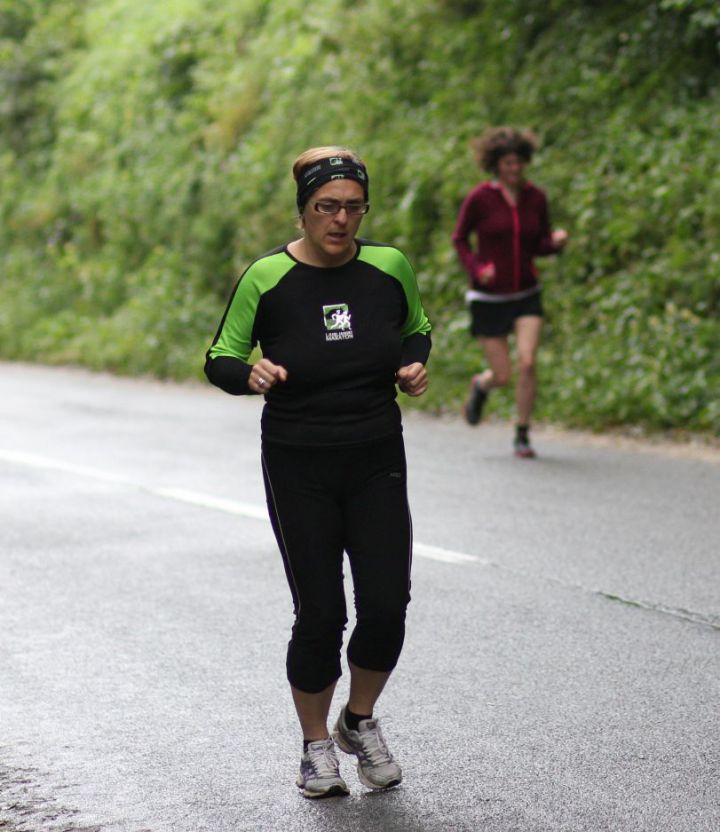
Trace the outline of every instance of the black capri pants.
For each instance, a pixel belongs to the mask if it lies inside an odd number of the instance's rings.
[[[269,514],[282,557],[294,604],[295,619],[287,655],[287,677],[293,687],[308,693],[321,692],[341,676],[340,650],[347,619],[343,579],[343,551],[347,552],[353,580],[356,624],[348,644],[347,657],[356,667],[387,672],[395,668],[404,642],[406,608],[410,598],[410,576],[412,553],[412,529],[406,490],[406,461],[401,434],[369,444],[327,448],[307,448],[264,443],[261,455]]]

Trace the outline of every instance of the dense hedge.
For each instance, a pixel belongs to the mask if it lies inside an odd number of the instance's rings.
[[[358,148],[371,167],[373,208],[363,233],[404,246],[416,265],[436,328],[430,407],[455,406],[479,358],[466,332],[465,281],[448,240],[460,200],[481,175],[472,164],[467,140],[489,124],[508,123],[534,127],[545,140],[531,176],[548,191],[556,222],[568,228],[573,241],[561,259],[544,263],[548,325],[542,359],[541,417],[570,424],[597,427],[631,423],[653,428],[681,427],[720,433],[720,180],[719,9],[715,0],[626,0],[622,3],[560,0],[163,0],[0,0],[0,258],[0,354],[11,357],[181,378],[196,374],[235,277],[252,258],[295,233],[289,165],[298,151],[315,144],[342,143]],[[510,394],[494,396],[496,412],[509,412]]]

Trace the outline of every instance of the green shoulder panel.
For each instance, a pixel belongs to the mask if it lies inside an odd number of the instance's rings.
[[[228,356],[235,357],[247,362],[254,346],[252,335],[256,313],[262,295],[276,286],[280,281],[296,264],[285,252],[281,251],[261,258],[252,263],[241,277],[230,300],[216,339],[208,353],[209,357]]]
[[[399,250],[391,246],[367,244],[363,242],[358,258],[359,260],[370,264],[394,278],[402,285],[408,305],[408,312],[406,320],[401,330],[401,334],[404,339],[416,333],[428,334],[431,330],[431,325],[422,306],[415,273],[407,257]]]

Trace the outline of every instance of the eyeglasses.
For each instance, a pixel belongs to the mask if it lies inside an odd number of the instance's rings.
[[[340,210],[344,208],[348,215],[363,215],[367,213],[370,207],[369,203],[348,202],[346,203],[335,201],[318,201],[314,203],[314,209],[321,214],[333,215],[338,214]]]

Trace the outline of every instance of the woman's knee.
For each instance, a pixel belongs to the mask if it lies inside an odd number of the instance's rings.
[[[305,692],[317,692],[323,690],[340,676],[340,655],[343,634],[347,621],[346,613],[344,607],[336,607],[313,609],[301,608],[293,626],[287,657],[287,675],[291,685]]]
[[[357,625],[363,630],[374,635],[386,634],[390,636],[404,632],[407,606],[410,600],[409,592],[393,599],[385,599],[365,605],[357,610]]]
[[[297,643],[301,642],[313,645],[318,648],[325,644],[329,650],[339,649],[342,640],[342,635],[347,623],[347,617],[345,607],[340,605],[335,606],[310,608],[301,606],[292,629],[292,640]]]
[[[536,368],[536,358],[533,352],[528,354],[520,354],[518,357],[518,372],[525,376],[534,375]]]
[[[510,368],[503,367],[501,368],[492,369],[492,387],[503,387],[508,386],[511,380],[511,372]]]
[[[395,608],[374,611],[358,617],[357,623],[348,646],[348,658],[356,666],[371,670],[388,672],[394,668],[401,653],[405,635],[405,608],[399,609]]]

